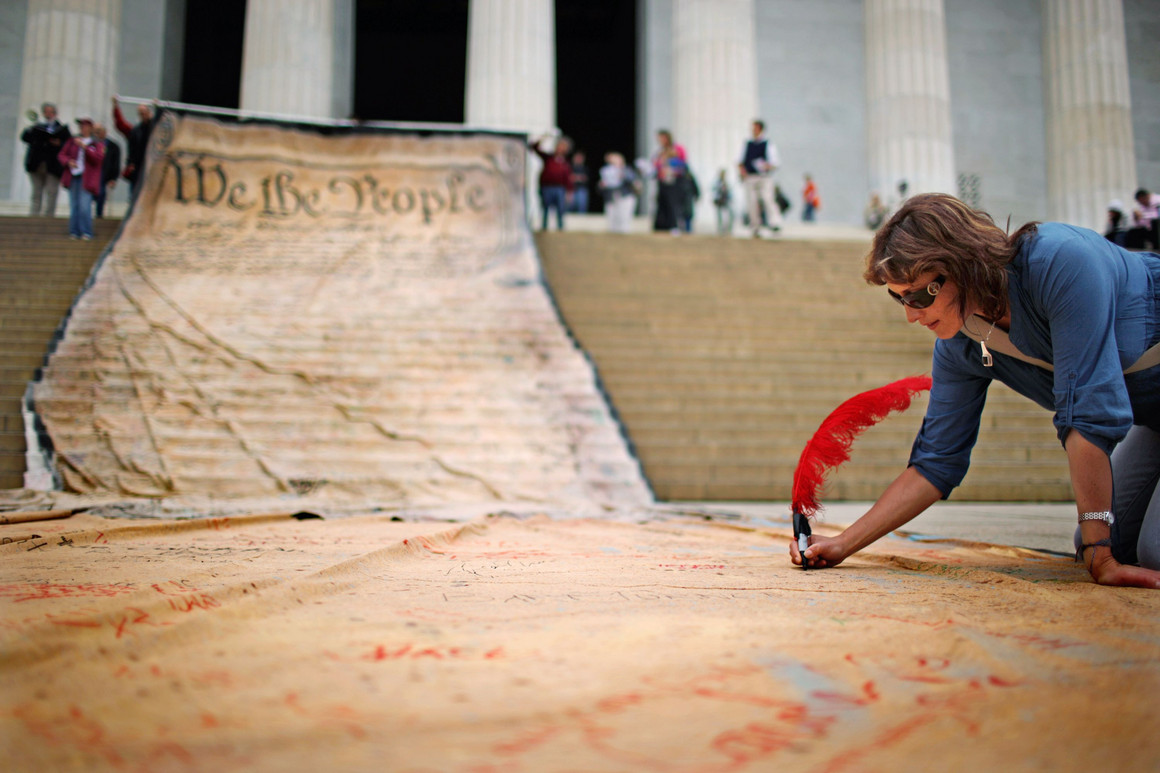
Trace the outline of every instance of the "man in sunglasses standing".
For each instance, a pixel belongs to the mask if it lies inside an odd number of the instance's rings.
[[[958,486],[967,472],[989,384],[996,379],[1051,411],[1067,457],[1077,507],[1076,554],[1099,584],[1160,588],[1160,334],[1160,255],[1126,251],[1092,231],[1058,223],[1027,224],[1010,237],[986,215],[945,194],[920,194],[909,199],[876,234],[863,276],[870,284],[883,285],[903,309],[908,322],[921,324],[935,335],[931,391],[926,414],[907,467],[860,519],[835,538],[814,537],[804,554],[791,542],[791,561],[815,567],[831,567],[915,517]]]

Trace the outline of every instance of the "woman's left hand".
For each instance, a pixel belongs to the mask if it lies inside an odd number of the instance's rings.
[[[1088,567],[1093,578],[1099,585],[1138,587],[1160,589],[1160,572],[1140,567],[1121,564],[1113,556],[1111,550],[1105,547],[1088,549],[1095,551],[1095,556],[1085,556],[1090,559]]]

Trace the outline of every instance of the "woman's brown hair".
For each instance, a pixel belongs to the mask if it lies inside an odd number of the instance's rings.
[[[959,288],[959,311],[965,318],[968,301],[973,301],[980,315],[995,321],[1007,312],[1007,266],[1017,253],[1022,240],[1035,232],[1037,224],[1029,223],[1010,236],[996,225],[988,213],[973,209],[955,197],[946,194],[928,193],[911,196],[880,230],[876,233],[863,276],[868,283],[881,286],[888,283],[910,284],[918,277],[929,272],[943,275]]]

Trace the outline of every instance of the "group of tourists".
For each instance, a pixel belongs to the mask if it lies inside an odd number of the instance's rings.
[[[135,198],[143,177],[146,146],[153,122],[152,109],[143,103],[137,107],[138,124],[130,124],[122,114],[118,100],[112,99],[112,114],[115,126],[128,140],[128,154],[122,167],[120,145],[108,138],[106,125],[85,114],[75,119],[76,133],[59,120],[56,105],[48,101],[41,105],[40,112],[30,111],[29,118],[33,123],[22,132],[21,139],[27,145],[24,162],[31,184],[30,215],[54,217],[58,190],[68,191],[69,209],[69,237],[88,241],[93,238],[93,217],[103,217],[108,199],[120,178],[129,182],[131,200]]]

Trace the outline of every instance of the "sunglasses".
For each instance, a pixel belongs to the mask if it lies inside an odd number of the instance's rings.
[[[888,289],[889,295],[900,304],[915,309],[925,309],[932,305],[946,279],[945,275],[940,275],[924,288],[916,290],[900,295]]]

